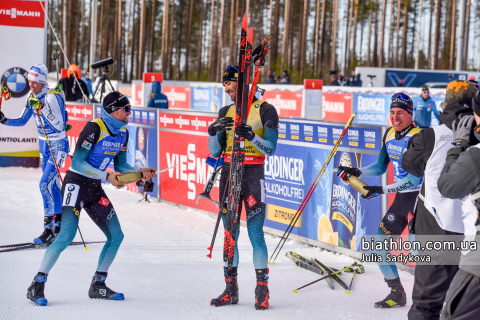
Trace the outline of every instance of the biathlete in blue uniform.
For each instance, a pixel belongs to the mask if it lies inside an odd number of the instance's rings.
[[[28,74],[28,79],[31,91],[21,117],[16,119],[7,119],[0,110],[0,123],[9,126],[24,126],[30,119],[33,115],[36,123],[39,136],[39,143],[41,166],[43,173],[39,186],[43,198],[44,208],[44,231],[39,237],[34,239],[34,243],[41,244],[51,243],[60,230],[62,208],[61,204],[62,200],[60,191],[61,185],[57,170],[53,159],[56,160],[58,168],[61,168],[66,158],[69,148],[69,143],[66,134],[66,123],[67,117],[65,109],[65,102],[63,96],[58,92],[48,88],[47,79],[48,70],[46,66],[42,64],[37,64],[31,68]],[[45,136],[47,136],[53,152],[53,157]],[[43,132],[42,123],[45,130]]]
[[[41,263],[39,270],[27,292],[27,297],[38,305],[47,305],[47,301],[44,296],[44,286],[48,275],[61,253],[75,238],[80,212],[83,208],[91,218],[104,233],[107,239],[100,256],[96,272],[93,278],[89,292],[89,297],[113,300],[123,300],[125,296],[121,293],[117,293],[106,286],[105,281],[108,270],[116,255],[123,238],[123,234],[115,211],[108,197],[101,186],[101,180],[106,180],[119,189],[125,184],[118,181],[116,176],[135,171],[127,162],[127,146],[129,135],[125,127],[128,122],[128,117],[131,113],[131,107],[128,98],[118,92],[112,92],[105,97],[103,102],[102,117],[89,122],[82,131],[77,142],[70,170],[68,170],[62,187],[62,196],[63,200],[62,209],[62,227],[57,237],[47,250]],[[138,171],[145,173],[143,178],[147,180],[156,176],[153,168],[143,168]],[[109,173],[104,172],[108,165],[113,159],[115,172]]]
[[[385,186],[367,186],[363,187],[370,192],[363,198],[368,200],[381,194],[397,193],[394,201],[381,222],[377,232],[376,241],[382,241],[388,238],[396,240],[408,224],[409,214],[413,213],[415,204],[423,177],[416,177],[404,171],[401,166],[401,160],[403,153],[407,150],[409,141],[413,135],[421,131],[412,124],[413,103],[411,98],[403,93],[393,94],[390,109],[390,117],[393,127],[388,129],[383,139],[384,143],[376,162],[366,167],[358,169],[342,166],[338,167],[338,175],[347,182],[350,175],[371,177],[381,175],[386,172],[389,163],[392,162],[394,173],[394,184]],[[384,260],[378,265],[391,291],[389,295],[383,300],[375,303],[375,308],[388,308],[406,305],[406,295],[400,281],[397,268],[394,262],[386,263],[387,250],[375,251]]]

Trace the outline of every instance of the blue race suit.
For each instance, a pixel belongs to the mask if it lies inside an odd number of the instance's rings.
[[[396,198],[383,218],[377,232],[376,241],[382,241],[390,237],[397,238],[403,231],[408,224],[409,218],[409,214],[413,213],[415,202],[424,176],[416,177],[404,171],[401,166],[401,159],[403,154],[407,149],[410,138],[421,130],[410,124],[407,128],[400,132],[396,132],[393,128],[389,128],[384,137],[384,144],[376,162],[364,168],[359,168],[363,176],[377,176],[386,172],[389,162],[392,162],[394,173],[394,184],[385,186],[383,188],[384,193],[390,193],[397,192]],[[386,262],[386,256],[388,252],[385,250],[375,251],[384,260],[378,265],[385,279],[391,280],[398,277],[398,271],[394,262]]]
[[[416,125],[421,128],[427,128],[431,126],[431,113],[433,112],[436,118],[439,114],[437,109],[436,104],[430,96],[427,100],[424,100],[422,96],[421,96],[414,99],[414,120]]]
[[[62,251],[73,241],[78,225],[80,212],[83,208],[106,236],[107,240],[100,255],[96,271],[107,272],[116,255],[124,236],[116,213],[110,201],[101,186],[101,180],[107,180],[106,168],[113,159],[115,171],[123,173],[135,171],[127,162],[127,155],[128,131],[122,126],[117,132],[108,126],[108,122],[103,120],[106,116],[113,118],[109,115],[102,114],[102,118],[89,122],[82,131],[77,142],[70,170],[67,172],[62,189],[63,202],[62,225],[60,232],[55,240],[47,250],[42,261],[39,271],[48,274],[56,262]]]
[[[167,96],[161,93],[161,84],[157,81],[155,81],[152,85],[152,91],[153,95],[149,100],[147,106],[147,107],[154,108],[159,108],[168,109],[169,105]]]
[[[52,149],[59,169],[61,168],[66,158],[69,148],[69,143],[67,138],[65,129],[66,125],[66,119],[65,102],[62,95],[54,90],[50,90],[46,84],[39,93],[34,95],[45,106],[39,111],[40,119],[35,110],[27,103],[20,118],[14,119],[8,119],[4,124],[8,126],[24,126],[33,115],[36,123],[39,136],[39,143],[41,166],[43,173],[39,186],[43,199],[45,216],[52,216],[56,214],[61,214],[62,210],[61,201],[61,183],[42,126],[43,125]]]

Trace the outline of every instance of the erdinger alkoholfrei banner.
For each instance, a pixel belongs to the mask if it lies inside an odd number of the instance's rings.
[[[7,101],[3,100],[1,110],[7,118],[17,118],[21,116],[30,90],[27,78],[28,72],[33,65],[46,62],[46,18],[42,6],[47,10],[47,1],[31,1],[1,0],[0,5],[0,32],[2,39],[0,66],[1,79],[6,85],[12,95],[11,99]],[[33,117],[24,127],[13,127],[0,125],[0,166],[39,166],[39,139]]]
[[[376,161],[381,147],[382,128],[357,125],[351,127],[339,147],[336,156],[331,160],[325,173],[320,181],[292,231],[293,234],[354,250],[358,248],[358,239],[365,235],[375,234],[381,218],[381,198],[375,198],[369,201],[364,200],[353,188],[338,178],[333,170],[341,165],[353,167],[368,165]],[[267,158],[265,166],[265,175],[267,195],[267,213],[265,225],[280,230],[285,230],[296,212],[343,130],[344,126],[340,123],[324,122],[309,122],[297,120],[281,121],[279,128],[279,139],[275,155]],[[371,178],[362,178],[368,185],[381,185],[380,176]]]

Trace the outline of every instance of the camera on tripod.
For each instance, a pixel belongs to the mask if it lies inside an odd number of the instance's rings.
[[[97,87],[93,95],[93,99],[95,99],[96,94],[100,89],[100,95],[99,102],[101,102],[105,93],[106,82],[107,83],[108,82],[110,89],[111,92],[115,91],[111,83],[108,74],[108,70],[109,72],[108,66],[114,63],[114,59],[110,57],[90,64],[90,68],[95,69],[103,67],[103,73],[100,79]]]
[[[141,180],[138,180],[136,183],[137,187],[142,188],[143,186],[143,189],[142,194],[145,196],[138,202],[143,201],[150,202],[148,199],[148,192],[153,192],[154,182],[151,180],[153,179],[150,179],[145,181]]]

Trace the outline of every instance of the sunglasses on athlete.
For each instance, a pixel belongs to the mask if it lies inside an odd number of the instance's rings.
[[[228,65],[225,70],[227,71],[231,69],[237,70],[238,72],[238,68],[236,66],[232,65]]]
[[[115,111],[119,109],[122,109],[127,113],[131,111],[131,105],[125,105],[127,106],[119,107],[113,107],[112,110]]]
[[[407,95],[403,93],[397,93],[393,95],[392,94],[391,100],[399,99],[404,101],[409,102],[413,104],[413,102],[411,98]]]
[[[41,69],[37,67],[33,66],[32,66],[30,70],[35,72],[38,73],[42,74],[46,76],[48,76],[44,73],[43,73]]]

